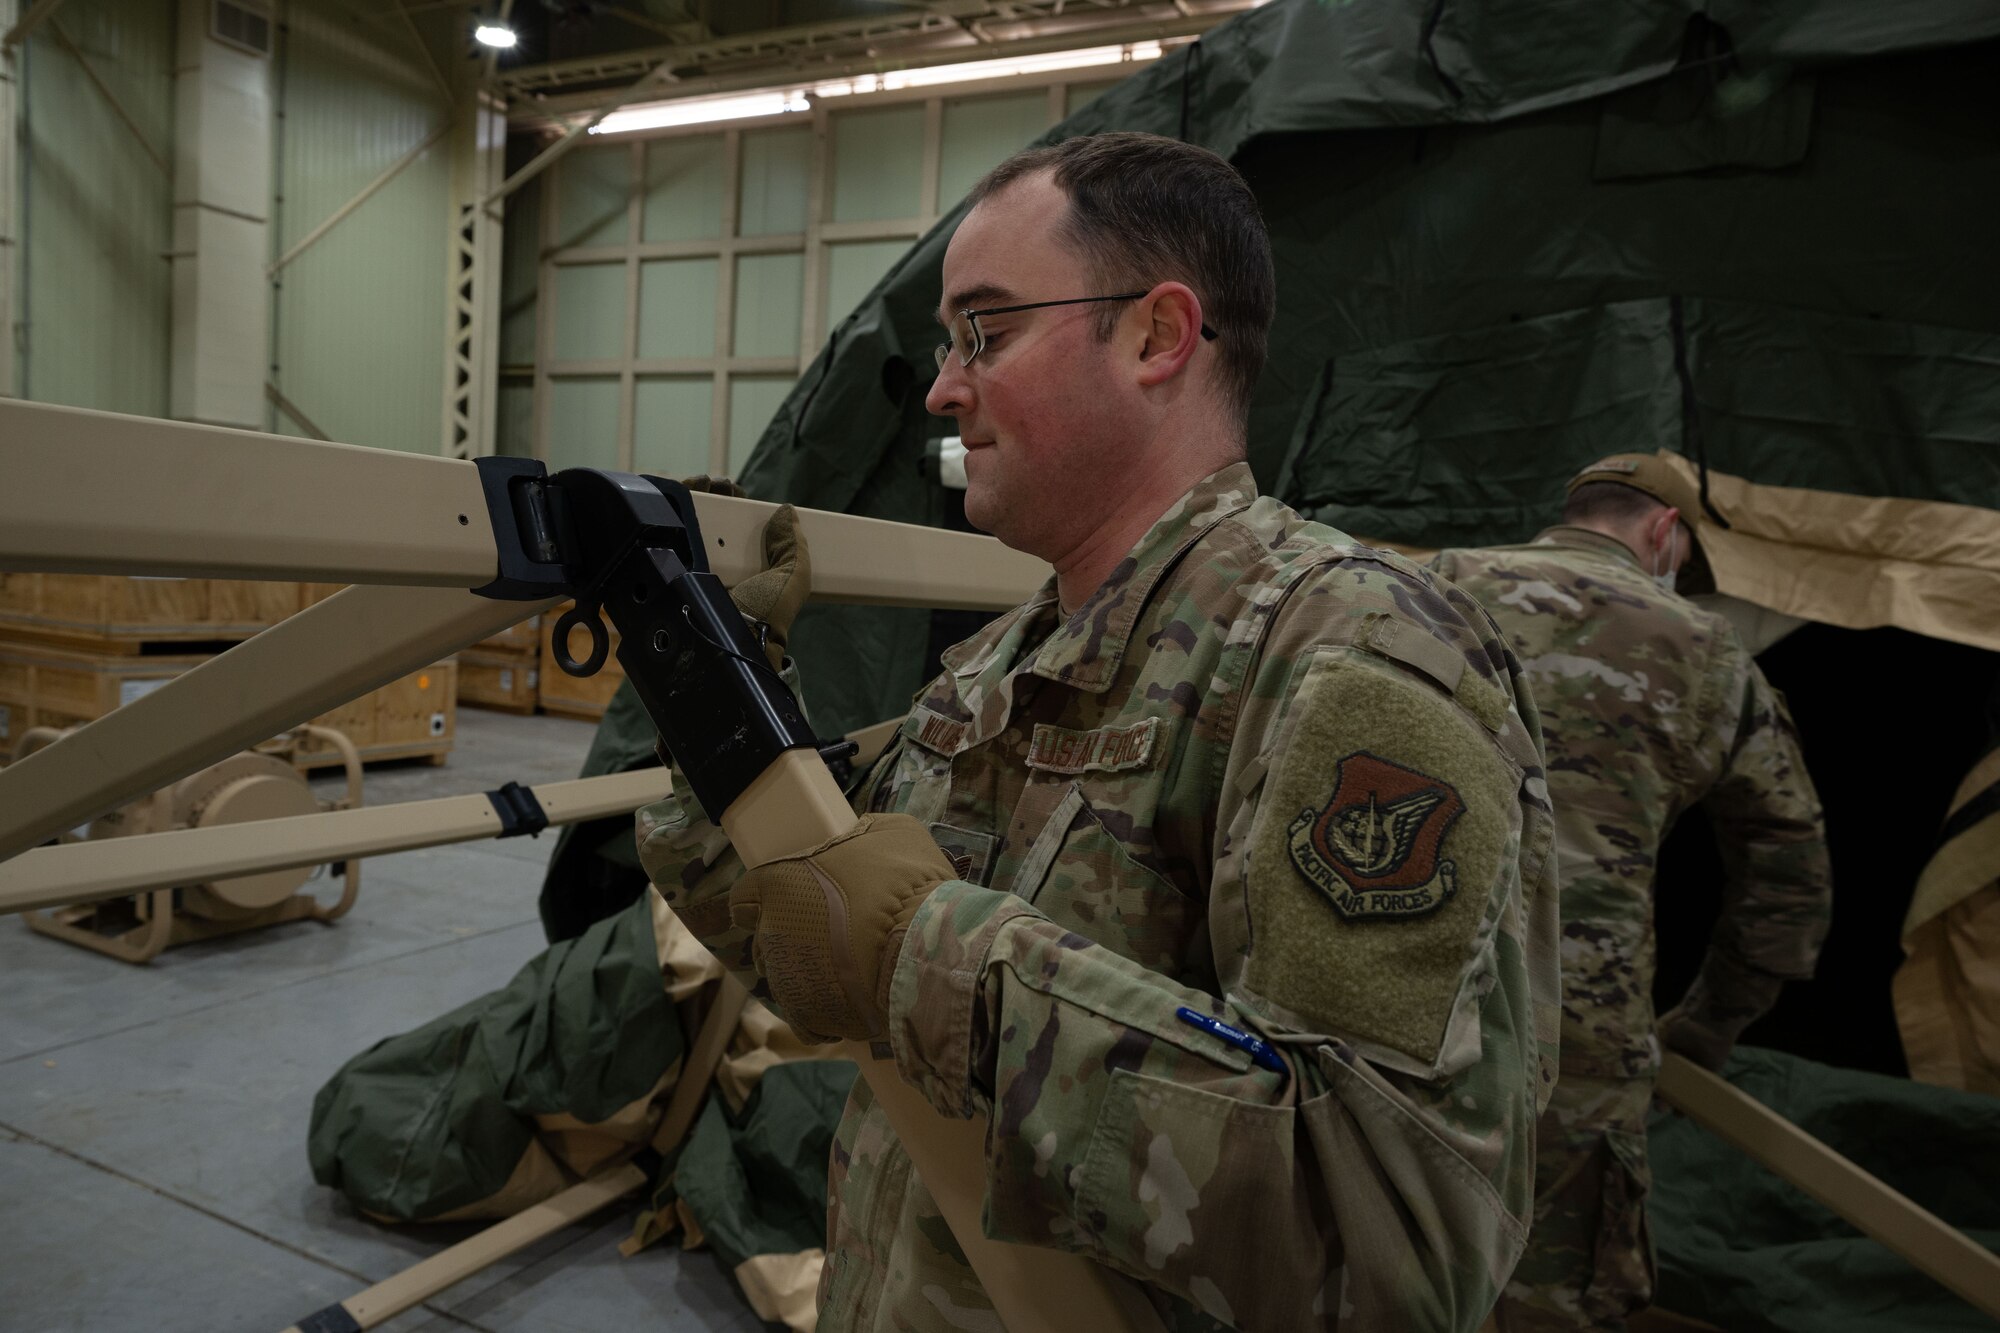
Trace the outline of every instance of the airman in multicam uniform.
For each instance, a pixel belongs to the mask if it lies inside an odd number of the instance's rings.
[[[957,417],[969,448],[967,514],[1010,544],[1049,557],[1056,574],[1039,593],[954,650],[854,797],[863,828],[804,857],[744,871],[713,824],[673,801],[641,813],[642,860],[680,917],[766,999],[808,1032],[887,1042],[901,1074],[946,1116],[988,1116],[985,1229],[997,1239],[1079,1253],[1135,1279],[1171,1329],[1473,1330],[1487,1317],[1524,1242],[1532,1191],[1532,1130],[1553,1080],[1557,990],[1552,830],[1535,710],[1510,654],[1477,604],[1398,556],[1364,547],[1257,494],[1243,455],[1243,420],[1272,306],[1268,247],[1248,189],[1221,159],[1171,140],[1116,134],[1014,158],[982,184],[944,262],[946,344],[930,407]],[[856,1085],[833,1149],[822,1329],[998,1329],[991,1303],[864,1083]],[[1171,209],[1186,250],[1097,249],[1099,240],[1137,234],[1120,211]],[[797,941],[818,930],[833,952],[812,986]],[[844,925],[814,925],[819,904],[838,900]]]
[[[1531,683],[1545,738],[1561,885],[1563,1001],[1559,1084],[1538,1136],[1537,1199],[1529,1247],[1497,1311],[1501,1330],[1617,1329],[1653,1296],[1654,1267],[1643,1207],[1649,1184],[1644,1126],[1662,1043],[1711,1068],[1720,1068],[1741,1029],[1771,1006],[1785,980],[1810,976],[1829,920],[1830,871],[1819,805],[1785,707],[1726,620],[1673,592],[1670,581],[1698,551],[1690,521],[1702,503],[1681,475],[1656,456],[1622,455],[1595,464],[1572,480],[1563,524],[1518,547],[1443,551],[1432,566],[1488,607]],[[1731,882],[1700,975],[1683,1001],[1655,1026],[1653,881],[1657,851],[1679,814],[1699,803],[1711,816]]]

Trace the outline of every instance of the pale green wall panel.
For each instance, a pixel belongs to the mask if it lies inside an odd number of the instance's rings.
[[[557,209],[555,244],[559,247],[591,245],[621,245],[628,242],[628,203],[632,189],[632,146],[628,142],[600,147],[587,147],[574,150],[553,168]]]
[[[939,201],[946,208],[963,198],[986,172],[1042,135],[1049,127],[1049,96],[1043,88],[1028,92],[1001,96],[947,100],[942,108]]]
[[[618,436],[620,381],[616,376],[557,378],[551,382],[551,407],[546,461],[551,472],[572,466],[615,470],[619,468],[620,452]]]
[[[555,269],[554,294],[554,357],[557,361],[622,358],[625,354],[626,288],[626,266],[625,262],[561,265]]]
[[[712,407],[712,378],[705,376],[639,378],[635,387],[633,470],[677,479],[708,472]]]
[[[914,217],[920,209],[924,135],[924,108],[917,104],[873,110],[836,112],[833,116],[833,221],[852,221]]]
[[[22,62],[22,284],[17,318],[25,322],[19,383],[25,396],[48,402],[154,416],[167,415],[170,354],[172,184],[45,25],[28,40]],[[155,152],[171,163],[173,151],[174,6],[72,0],[55,17],[145,132]]]
[[[533,418],[534,392],[532,383],[525,380],[506,380],[499,384],[497,391],[497,412],[495,438],[496,451],[502,456],[533,457]]]
[[[1124,79],[1117,79],[1108,81],[1070,84],[1067,90],[1066,115],[1073,115],[1101,95],[1122,83]]]
[[[275,380],[287,397],[337,441],[429,453],[440,449],[449,278],[446,263],[451,222],[448,147],[437,141],[279,273],[274,299]],[[400,25],[374,22],[335,0],[298,0],[284,9],[286,27],[279,48],[278,200],[274,206],[274,252],[284,253],[430,136],[449,117],[428,67]]]
[[[796,252],[764,255],[743,255],[737,259],[734,323],[734,355],[749,357],[797,357],[798,351],[804,280],[803,254]]]
[[[543,177],[538,177],[517,191],[507,201],[503,227],[501,293],[502,312],[498,355],[502,365],[531,365],[535,357],[537,306]]]
[[[853,311],[874,285],[910,247],[911,240],[897,240],[850,242],[829,245],[823,270],[825,274],[825,300],[823,306],[828,331]]]
[[[644,193],[642,204],[642,240],[649,242],[716,239],[722,235],[724,141],[720,136],[654,140],[646,145]]]
[[[739,474],[761,435],[796,382],[796,376],[731,376],[729,388],[729,425],[727,441],[727,473],[733,477]]]
[[[715,347],[716,303],[719,266],[714,257],[682,260],[641,261],[638,355],[643,358],[706,357],[713,355]]]
[[[743,137],[738,231],[742,237],[802,233],[806,226],[812,147],[812,130],[801,128],[748,132]]]

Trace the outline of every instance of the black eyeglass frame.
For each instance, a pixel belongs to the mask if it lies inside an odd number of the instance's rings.
[[[1127,293],[1043,301],[996,308],[960,311],[952,319],[965,318],[973,336],[971,353],[961,358],[961,366],[969,366],[985,348],[985,335],[978,325],[979,317],[1008,314],[1068,305],[1139,299],[1148,294],[1145,290]],[[933,358],[940,373],[956,346],[954,339],[935,346]],[[1200,331],[1205,340],[1213,341],[1219,335],[1204,321]]]

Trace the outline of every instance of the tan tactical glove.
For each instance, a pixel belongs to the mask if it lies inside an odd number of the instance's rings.
[[[803,534],[798,531],[796,509],[787,504],[774,511],[763,532],[764,569],[730,589],[732,599],[742,614],[766,626],[765,649],[773,670],[782,669],[790,627],[810,593],[811,560]],[[691,491],[742,498],[745,494],[741,487],[727,477],[711,477],[705,474],[684,479],[683,484]]]
[[[732,922],[753,934],[753,959],[775,1005],[801,1034],[811,1039],[875,1039],[885,1036],[890,984],[906,931],[919,906],[940,883],[954,877],[954,868],[919,821],[903,813],[864,815],[854,828],[809,851],[746,871],[729,893]]]

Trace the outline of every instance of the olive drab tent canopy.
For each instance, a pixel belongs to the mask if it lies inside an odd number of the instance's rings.
[[[1253,185],[1274,237],[1279,308],[1250,426],[1250,459],[1264,489],[1356,536],[1420,547],[1516,541],[1543,525],[1568,473],[1602,453],[1660,446],[1707,463],[1713,488],[1733,488],[1722,588],[1776,609],[1851,627],[1884,624],[2000,649],[2000,376],[2000,272],[1991,237],[2000,201],[2000,102],[1991,91],[2000,9],[1986,0],[1678,0],[1635,6],[1516,0],[1281,0],[1231,21],[1099,97],[1046,137],[1132,129],[1186,138],[1231,158]],[[918,471],[927,438],[953,433],[925,411],[943,252],[960,214],[953,211],[912,248],[832,335],[767,429],[740,480],[758,497],[912,521],[936,521],[942,502]],[[825,726],[859,727],[902,712],[924,666],[922,612],[816,610],[794,640]]]

